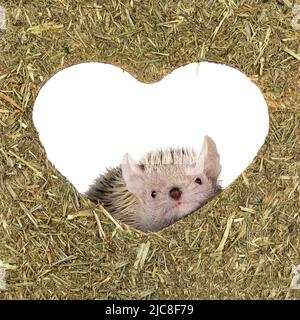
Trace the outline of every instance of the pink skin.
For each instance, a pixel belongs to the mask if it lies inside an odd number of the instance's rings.
[[[144,181],[143,191],[137,195],[143,206],[145,211],[150,212],[154,215],[164,219],[167,219],[174,216],[178,219],[195,210],[205,203],[209,195],[213,190],[211,183],[208,179],[205,174],[193,175],[184,175],[182,171],[177,166],[177,170],[173,170],[173,175],[155,173],[151,174],[146,174]],[[170,196],[170,191],[174,188],[179,188],[181,193],[180,197],[175,199]],[[201,184],[195,182],[196,178],[201,178]],[[154,190],[156,195],[153,199],[152,194]]]
[[[143,187],[136,195],[140,202],[139,214],[143,226],[146,226],[145,230],[156,231],[172,223],[201,207],[215,195],[215,191],[211,182],[204,173],[196,175],[183,175],[180,169],[176,168],[179,172],[173,171],[173,175],[152,173],[154,174],[146,174],[143,180]],[[170,191],[175,187],[179,188],[181,193],[180,197],[175,199],[170,196]],[[201,184],[196,182],[197,177],[201,179]],[[156,195],[153,199],[152,194],[155,190]]]
[[[124,157],[122,165],[122,173],[128,189],[131,192],[137,197],[139,203],[137,215],[140,217],[137,221],[139,229],[146,231],[157,231],[196,210],[201,207],[216,195],[216,182],[221,169],[219,158],[215,144],[211,138],[205,137],[204,143],[198,161],[194,166],[180,165],[176,164],[162,165],[156,170],[144,171],[128,154]]]

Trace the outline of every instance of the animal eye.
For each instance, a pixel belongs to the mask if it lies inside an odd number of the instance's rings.
[[[157,194],[158,193],[154,191],[153,190],[151,194],[152,198],[155,198]]]
[[[195,179],[195,181],[196,183],[201,185],[202,183],[202,181],[199,177]]]

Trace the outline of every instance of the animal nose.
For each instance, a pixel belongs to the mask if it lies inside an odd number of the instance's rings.
[[[175,187],[176,188],[172,188],[169,192],[170,197],[175,200],[179,200],[181,196],[182,192],[179,188]]]

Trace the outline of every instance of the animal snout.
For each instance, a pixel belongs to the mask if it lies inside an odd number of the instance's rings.
[[[175,187],[176,188],[172,188],[169,192],[170,197],[175,200],[179,200],[181,196],[182,192],[179,188]]]

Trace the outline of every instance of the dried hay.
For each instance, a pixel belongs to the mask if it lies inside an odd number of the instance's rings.
[[[105,1],[33,0],[24,2],[1,0],[8,13],[7,29],[0,31],[0,259],[7,272],[6,290],[0,293],[1,299],[139,299],[188,299],[299,299],[300,291],[290,288],[293,266],[300,264],[299,167],[300,46],[300,32],[291,28],[291,1],[240,1],[236,0],[210,1],[161,1],[115,0]],[[141,81],[152,82],[160,79],[176,67],[201,60],[226,63],[241,70],[260,86],[268,102],[270,113],[270,129],[267,141],[250,167],[219,197],[199,212],[156,234],[144,234],[114,222],[105,212],[88,201],[75,191],[47,160],[32,123],[31,117],[33,104],[38,91],[48,78],[60,70],[75,63],[91,61],[108,62],[124,68]]]

